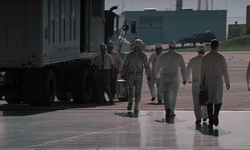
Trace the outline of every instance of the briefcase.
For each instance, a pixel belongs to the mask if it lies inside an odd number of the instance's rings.
[[[119,101],[128,101],[128,88],[127,81],[122,79],[118,80],[117,81],[117,89],[116,94]]]
[[[205,91],[206,90],[200,90],[199,95],[199,105],[202,106],[206,106],[207,102],[207,95]]]

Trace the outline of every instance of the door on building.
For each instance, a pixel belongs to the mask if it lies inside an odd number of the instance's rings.
[[[139,31],[139,37],[144,41],[145,45],[152,45],[158,43],[163,43],[163,28],[161,27],[140,27],[138,31]]]

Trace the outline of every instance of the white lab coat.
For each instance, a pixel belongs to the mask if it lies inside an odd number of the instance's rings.
[[[224,77],[224,81],[226,85],[230,85],[230,84],[227,65],[226,60],[223,56],[216,51],[212,51],[203,57],[201,65],[200,81],[200,85],[203,85],[205,84],[205,90],[208,94],[208,103],[214,103],[218,104],[222,103],[223,93],[223,81],[222,77]],[[205,81],[204,84],[203,83],[203,81]]]
[[[158,100],[163,100],[163,96],[162,87],[161,81],[156,79],[155,74],[155,70],[156,64],[162,53],[162,51],[158,56],[155,51],[154,54],[153,52],[149,58],[149,64],[151,67],[151,77],[150,75],[151,79],[149,83],[148,81],[148,84],[150,91],[152,97],[156,97],[157,95]],[[156,90],[155,85],[156,84],[157,89],[157,93]]]
[[[144,53],[139,50],[134,50],[127,54],[127,55],[124,62],[121,73],[121,76],[126,78],[129,88],[128,101],[131,102],[133,101],[133,92],[135,95],[135,102],[139,103],[139,102],[141,99],[141,91],[143,80],[143,71],[145,67],[145,72],[147,76],[150,76],[150,68],[148,63],[148,59],[145,53]]]
[[[250,61],[249,61],[247,69],[246,77],[247,85],[250,92]]]
[[[199,95],[200,89],[199,85],[200,73],[201,63],[203,55],[204,54],[198,54],[197,56],[192,58],[189,62],[186,69],[187,80],[189,83],[190,79],[190,75],[192,70],[192,94],[193,98],[194,112],[196,119],[197,120],[201,120],[201,118],[208,118],[207,111],[206,107],[204,106],[199,106]],[[201,108],[204,107],[206,108]]]
[[[112,66],[114,66],[114,61],[111,55],[107,53],[103,54],[101,54],[97,56],[96,57],[94,61],[94,64],[99,67],[97,68],[103,70],[112,69]],[[103,58],[104,60],[102,61],[102,58],[104,54],[104,58]]]
[[[174,109],[176,104],[176,100],[179,87],[179,68],[184,82],[185,80],[186,82],[186,76],[185,63],[183,58],[181,54],[177,53],[174,49],[170,49],[169,51],[162,54],[159,59],[156,65],[155,75],[158,79],[161,75],[161,79],[163,88],[163,96],[165,109],[166,111],[169,107],[172,110],[170,114],[171,115],[175,114],[174,113]]]

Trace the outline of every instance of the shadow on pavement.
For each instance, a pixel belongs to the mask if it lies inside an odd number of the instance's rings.
[[[155,122],[164,123],[172,124],[177,123],[183,122],[187,120],[181,120],[175,117],[169,117],[167,118],[166,118],[155,120]]]
[[[210,126],[206,123],[202,123],[204,124],[197,124],[195,129],[199,131],[204,135],[209,135],[217,137],[220,135],[220,136],[224,135],[231,134],[231,131],[229,131],[227,132],[221,129],[214,128],[212,127],[213,128],[209,127]]]
[[[78,108],[78,109],[83,108],[94,108],[98,106],[94,103],[93,103],[75,104],[75,103],[71,101],[67,102],[61,102],[57,101],[52,105],[54,106],[46,107],[35,107],[31,106],[28,104],[1,104],[0,107],[0,112],[1,112],[0,116],[24,116],[33,115],[41,113],[43,113],[60,110],[64,110]]]
[[[116,113],[114,114],[122,117],[136,118],[140,117],[144,117],[149,115],[151,114],[145,113],[139,113],[141,112],[134,113],[136,112],[132,112],[128,111],[130,112],[122,112]]]

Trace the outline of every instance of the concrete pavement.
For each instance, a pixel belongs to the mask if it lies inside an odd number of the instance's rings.
[[[61,110],[56,109],[52,110],[41,109],[33,110],[11,110],[1,111],[0,124],[0,149],[78,149],[111,149],[115,150],[120,149],[144,149],[148,150],[171,149],[250,149],[249,136],[250,138],[250,111],[222,111],[220,114],[220,122],[219,126],[209,130],[207,122],[200,125],[195,125],[194,115],[192,111],[176,111],[176,117],[169,119],[164,119],[165,111],[160,111],[146,110],[140,111],[138,115],[124,110],[93,110],[82,108],[69,108],[71,109]]]

